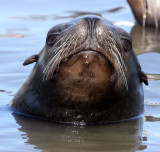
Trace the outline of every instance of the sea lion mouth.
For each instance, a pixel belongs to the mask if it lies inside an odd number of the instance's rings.
[[[84,58],[87,58],[87,55],[90,54],[95,53],[93,54],[98,54],[104,58],[105,59],[109,61],[110,62],[106,56],[104,56],[106,55],[102,53],[102,52],[94,50],[80,50],[82,51],[78,51],[74,53],[69,55],[62,60],[61,62],[62,64],[65,63],[72,58],[79,54],[83,54],[84,53],[85,54]],[[112,64],[111,63],[111,65],[112,65]]]

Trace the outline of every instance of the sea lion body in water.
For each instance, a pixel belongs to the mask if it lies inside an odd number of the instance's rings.
[[[138,23],[143,25],[143,26],[147,25],[154,26],[157,28],[160,26],[160,0],[127,0],[132,10],[136,20],[137,20]]]
[[[131,39],[128,33],[121,29],[113,25],[108,21],[100,17],[91,15],[93,16],[82,16],[73,20],[68,23],[60,24],[51,28],[48,33],[45,46],[38,55],[33,55],[24,62],[24,66],[36,61],[36,63],[30,75],[26,81],[16,94],[11,102],[11,106],[20,112],[54,121],[75,123],[98,123],[118,121],[138,116],[144,112],[144,101],[142,83],[148,83],[146,75],[142,72],[138,61],[132,48]]]

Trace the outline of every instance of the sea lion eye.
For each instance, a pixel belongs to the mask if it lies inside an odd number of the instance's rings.
[[[127,52],[131,50],[132,50],[132,45],[130,41],[126,39],[122,39],[122,43],[125,50]]]
[[[56,39],[58,35],[56,34],[48,36],[47,41],[48,45],[53,45],[56,40]]]

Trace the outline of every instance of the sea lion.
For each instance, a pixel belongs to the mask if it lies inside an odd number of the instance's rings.
[[[137,20],[138,23],[143,25],[144,26],[146,25],[155,26],[157,29],[160,25],[160,11],[159,13],[160,7],[160,0],[127,0],[132,10],[136,20]]]
[[[47,34],[46,43],[44,47],[38,55],[34,55],[28,58],[23,64],[26,65],[35,62],[36,63],[30,75],[26,81],[16,94],[11,102],[11,106],[15,109],[23,113],[53,121],[60,122],[81,124],[82,123],[100,123],[124,120],[140,115],[144,112],[144,100],[142,82],[148,85],[147,77],[141,69],[140,65],[132,48],[132,42],[129,34],[120,28],[113,25],[107,20],[101,17],[92,15],[89,16],[85,15],[77,18],[67,23],[63,23],[52,27]]]

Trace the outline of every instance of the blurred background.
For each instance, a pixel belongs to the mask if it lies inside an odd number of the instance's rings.
[[[4,152],[7,151],[15,152],[22,151],[71,151],[87,151],[150,151],[148,152],[156,151],[158,152],[160,148],[159,140],[160,140],[160,69],[160,36],[159,29],[152,27],[143,28],[135,22],[135,20],[131,10],[126,0],[83,0],[79,1],[71,0],[22,0],[0,0],[0,116],[0,151]],[[33,68],[34,64],[23,67],[22,64],[28,57],[39,52],[45,44],[46,35],[49,29],[56,24],[66,22],[80,15],[84,15],[86,14],[94,14],[99,15],[109,20],[115,25],[124,29],[129,33],[130,33],[133,40],[133,47],[137,55],[144,72],[148,73],[149,79],[150,79],[149,86],[144,86],[145,102],[145,114],[138,119],[127,122],[98,126],[73,126],[61,125],[25,117],[16,114],[9,108],[8,103],[26,79]]]

